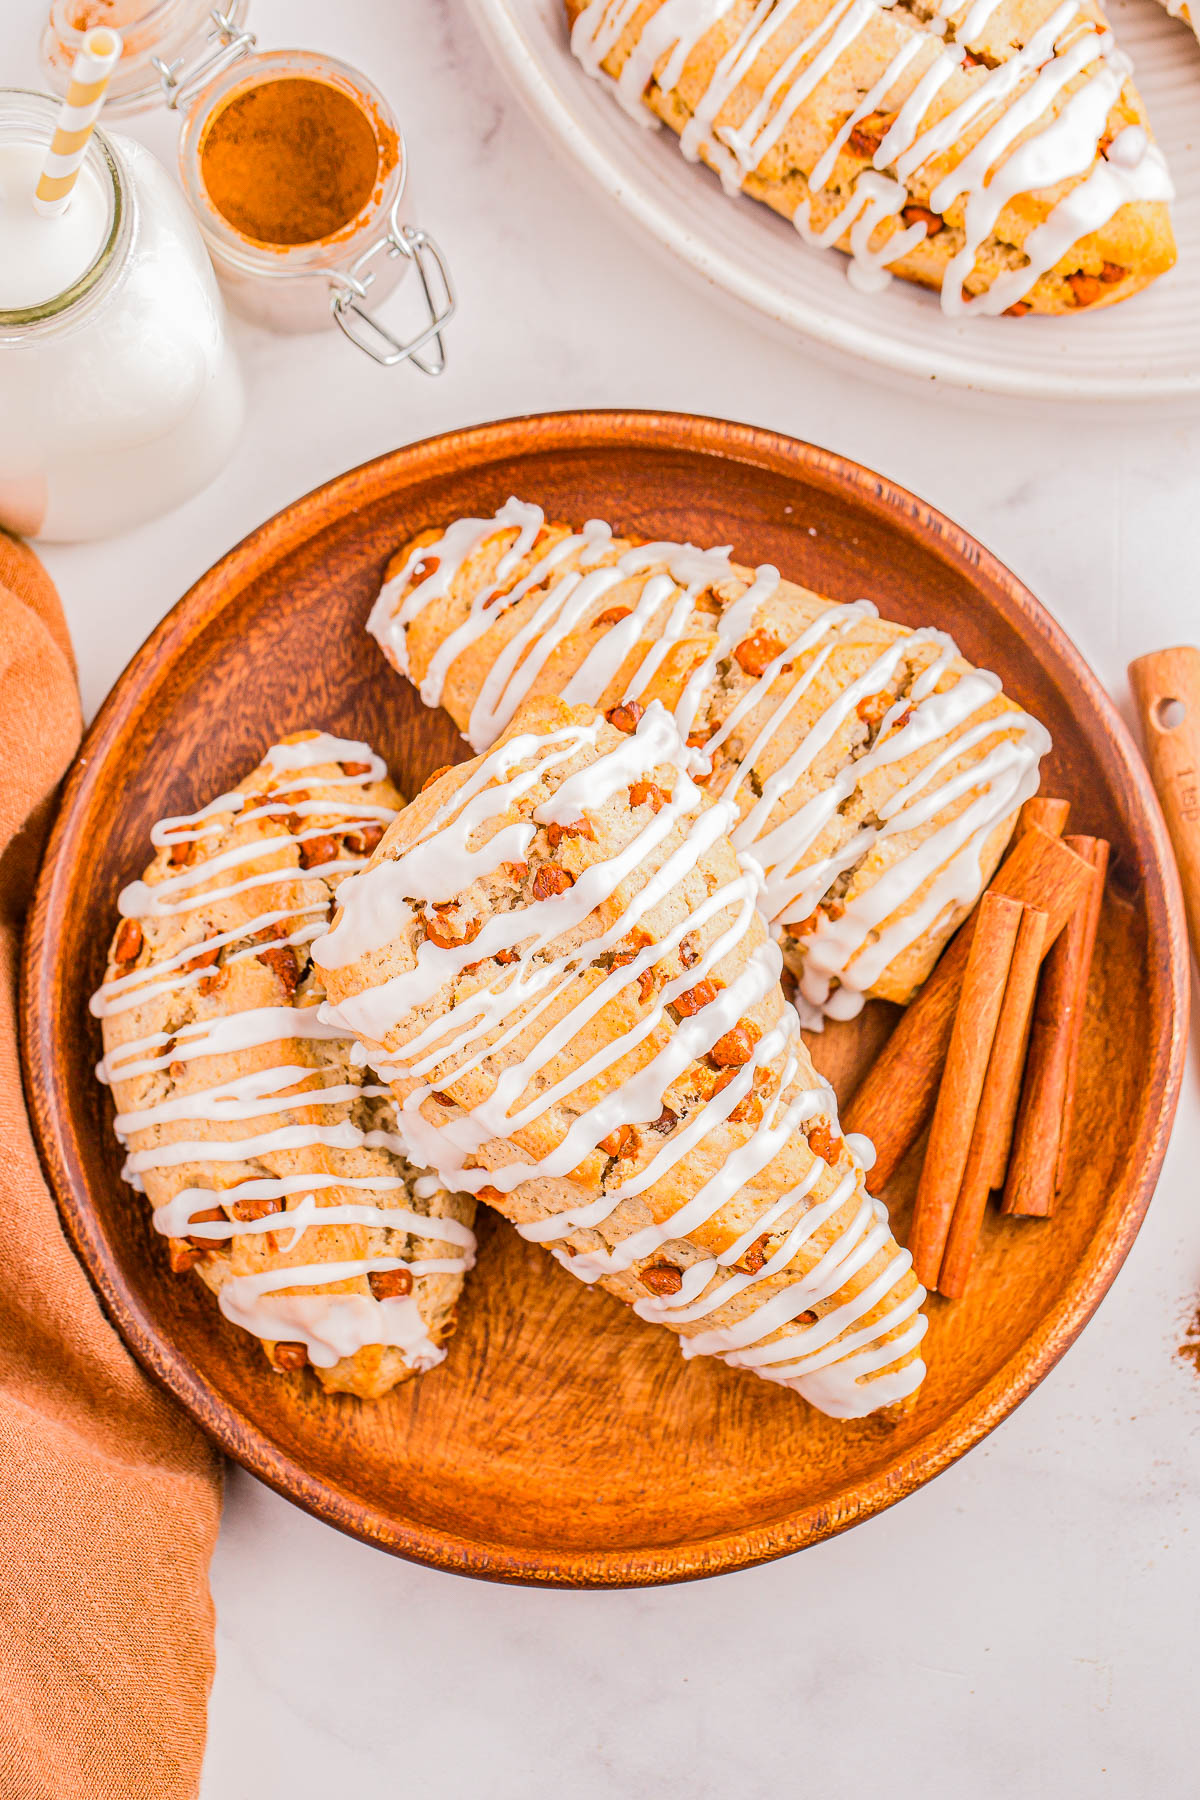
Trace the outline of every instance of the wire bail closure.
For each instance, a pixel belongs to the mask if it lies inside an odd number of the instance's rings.
[[[309,281],[324,274],[328,283],[330,314],[345,336],[381,366],[390,367],[409,362],[429,377],[442,374],[447,362],[441,332],[456,310],[456,297],[446,261],[434,239],[421,229],[401,223],[399,212],[406,182],[403,176],[383,232],[345,268],[304,268],[271,270],[271,278],[286,282]],[[256,34],[243,28],[247,0],[226,0],[209,11],[211,24],[200,59],[189,65],[185,56],[168,63],[157,57],[150,59],[158,75],[167,107],[186,110],[205,87],[255,49]],[[414,337],[401,341],[364,305],[378,272],[372,265],[380,255],[390,260],[400,257],[417,267],[427,320]],[[408,167],[403,135],[396,126],[404,172]],[[219,275],[223,266],[206,231]],[[228,259],[230,253],[221,246],[221,255]]]
[[[157,57],[150,58],[151,64],[159,74],[167,107],[173,110],[187,104],[212,77],[229,67],[255,47],[256,34],[240,27],[239,13],[244,16],[244,6],[230,3],[224,11],[219,7],[212,8],[210,14],[214,27],[205,40],[216,47],[189,68],[184,56],[169,64]]]
[[[348,339],[381,365],[391,367],[407,361],[429,376],[441,375],[447,363],[441,331],[456,309],[456,298],[446,262],[434,240],[423,230],[399,223],[394,207],[388,231],[359,255],[346,272],[330,272],[332,316]],[[403,256],[417,267],[429,321],[416,336],[403,343],[363,306],[376,272],[367,267],[381,252],[391,258]],[[420,354],[431,343],[436,349],[427,359]]]

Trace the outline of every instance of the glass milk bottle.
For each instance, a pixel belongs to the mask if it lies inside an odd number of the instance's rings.
[[[150,152],[132,140],[95,131],[66,213],[45,219],[33,209],[32,196],[59,110],[57,101],[30,93],[0,90],[0,527],[46,540],[74,540],[110,535],[166,511],[205,486],[224,466],[239,433],[244,405],[239,373],[226,337],[222,304],[203,242],[183,198]]]

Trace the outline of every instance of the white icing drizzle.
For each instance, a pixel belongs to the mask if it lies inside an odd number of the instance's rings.
[[[714,163],[723,185],[731,195],[739,191],[742,173],[734,154],[713,135],[712,128],[721,109],[752,67],[771,37],[795,10],[798,0],[759,0],[735,41],[719,61],[709,84],[680,137],[681,148],[689,161],[697,161],[702,153]],[[643,114],[647,113],[640,91],[636,99]]]
[[[1079,239],[1103,228],[1127,202],[1171,200],[1174,192],[1161,155],[1140,126],[1129,127],[1102,153],[1108,118],[1131,68],[1108,32],[1081,13],[1078,0],[1065,0],[1027,42],[994,68],[977,68],[965,97],[926,128],[932,105],[945,84],[967,66],[964,47],[979,39],[1000,0],[973,0],[954,36],[917,75],[867,170],[860,171],[847,198],[820,228],[812,220],[812,200],[823,192],[852,130],[911,80],[910,68],[937,34],[912,20],[896,52],[849,115],[837,122],[817,158],[793,219],[799,234],[813,247],[829,247],[848,234],[851,281],[868,291],[887,284],[890,270],[928,235],[925,222],[891,228],[911,198],[911,182],[934,158],[945,157],[984,110],[997,116],[982,137],[934,187],[928,209],[942,214],[960,198],[965,206],[964,241],[945,270],[940,299],[946,313],[999,314],[1022,299]],[[717,118],[796,11],[798,0],[758,0],[695,98],[680,140],[685,157],[709,159],[730,194],[766,164],[798,110],[873,24],[892,10],[895,0],[832,0],[817,25],[789,50],[739,125],[717,125]],[[731,8],[732,0],[665,0],[644,17],[615,86],[621,104],[645,123],[658,123],[642,100],[653,79],[665,95],[675,90],[700,42]],[[1052,189],[1068,181],[1076,182],[1028,237],[1021,266],[1004,272],[973,301],[964,288],[1005,207],[1020,195]],[[637,0],[591,0],[572,27],[572,49],[590,75],[608,81],[602,66],[638,12]],[[962,1],[938,8],[942,32]],[[1059,107],[1062,94],[1074,81],[1080,84]]]
[[[218,1297],[222,1312],[232,1322],[262,1338],[304,1342],[313,1365],[325,1368],[371,1344],[399,1348],[406,1365],[418,1372],[425,1372],[444,1360],[446,1351],[431,1341],[414,1295],[378,1299],[368,1294],[295,1295],[278,1293],[280,1286],[303,1286],[361,1277],[367,1274],[417,1266],[425,1274],[462,1271],[466,1265],[461,1259],[429,1259],[413,1266],[397,1258],[374,1258],[335,1263],[320,1263],[234,1277],[223,1284]]]
[[[348,1225],[388,1229],[460,1248],[461,1256],[405,1259],[389,1256],[283,1266],[228,1278],[217,1298],[229,1320],[263,1339],[303,1342],[313,1365],[326,1368],[369,1344],[397,1347],[410,1368],[425,1371],[446,1355],[430,1340],[414,1295],[379,1299],[371,1294],[295,1294],[279,1292],[360,1278],[373,1272],[409,1268],[415,1277],[467,1271],[474,1263],[474,1234],[460,1221],[381,1204],[375,1195],[437,1192],[425,1177],[304,1173],[248,1179],[226,1188],[186,1187],[153,1213],[156,1228],[166,1236],[223,1242],[273,1231],[282,1252],[293,1253],[309,1229]],[[117,903],[126,919],[189,914],[254,886],[295,885],[297,905],[263,911],[235,929],[203,939],[203,949],[231,950],[225,965],[254,957],[263,947],[255,935],[290,919],[312,917],[285,936],[269,938],[271,949],[312,942],[328,925],[328,905],[301,901],[302,884],[324,874],[339,876],[363,865],[364,857],[348,857],[307,869],[279,868],[229,886],[205,886],[225,872],[331,830],[347,831],[390,822],[395,809],[367,801],[363,789],[386,775],[385,763],[364,743],[323,734],[271,747],[264,761],[272,775],[295,774],[295,781],[272,781],[272,803],[255,807],[255,819],[320,817],[326,823],[199,858],[158,883],[132,882]],[[191,1164],[248,1163],[285,1151],[379,1149],[408,1154],[398,1130],[363,1130],[324,1111],[364,1096],[391,1101],[391,1090],[378,1084],[339,1081],[335,1069],[282,1061],[272,1068],[216,1078],[201,1089],[118,1114],[114,1124],[119,1141],[184,1121],[218,1126],[298,1110],[317,1114],[322,1122],[269,1128],[244,1137],[179,1139],[130,1152],[122,1173],[141,1192],[147,1171]],[[128,1080],[202,1057],[219,1059],[276,1043],[345,1040],[346,1034],[320,1016],[316,1004],[255,1007],[126,1041],[104,1055],[96,1073],[105,1084]],[[194,942],[172,956],[107,981],[90,1000],[93,1015],[110,1018],[203,981],[212,969],[186,970],[200,946]],[[162,820],[151,831],[155,846],[219,837],[245,806],[247,795],[231,791],[193,813]],[[283,1202],[286,1209],[254,1218],[196,1219],[195,1214],[255,1201]],[[318,1206],[316,1193],[332,1188],[364,1191],[364,1202]],[[335,763],[361,765],[365,773],[305,775]],[[344,786],[344,801],[328,793]]]
[[[335,763],[366,763],[366,773],[323,778],[321,785],[325,788],[343,785],[361,786],[377,782],[385,778],[387,771],[383,759],[364,742],[336,737],[324,731],[309,736],[272,746],[264,759],[271,769],[280,772],[297,771]],[[287,793],[293,789],[287,786],[279,786],[274,791]],[[306,789],[310,784],[303,781],[293,786]]]
[[[973,903],[983,882],[982,852],[993,830],[1035,790],[1049,735],[1033,717],[1015,709],[969,724],[1001,690],[995,674],[971,669],[940,691],[958,651],[948,635],[926,628],[899,636],[830,701],[730,832],[737,848],[763,867],[763,909],[777,930],[796,927],[814,916],[840,880],[880,844],[889,845],[956,808],[955,816],[908,848],[887,872],[804,937],[800,1003],[805,1024],[853,1016],[885,968],[953,909]],[[727,550],[664,542],[634,547],[582,577],[573,564],[584,548],[601,555],[612,533],[592,522],[583,534],[564,537],[512,590],[514,597],[536,585],[539,569],[550,575],[544,599],[495,661],[470,717],[472,746],[481,751],[526,698],[538,669],[521,653],[555,617],[556,642],[583,623],[615,583],[645,577],[637,603],[589,651],[564,690],[569,700],[597,703],[636,643],[644,653],[622,696],[637,699],[692,623],[696,599],[709,588],[739,580]],[[877,614],[869,601],[830,606],[777,654],[695,755],[693,774],[760,708],[789,664],[804,661],[800,674],[762,721],[719,792],[733,803],[840,645]],[[405,631],[450,585],[491,536],[519,522],[529,542],[545,522],[540,509],[512,499],[490,520],[459,521],[421,554],[439,558],[431,597],[422,581],[396,605],[402,589],[388,583],[373,614],[375,634],[395,662]],[[348,961],[387,940],[381,928],[355,936],[360,910],[393,887],[411,896],[424,893],[426,865],[442,884],[427,898],[444,898],[468,885],[484,865],[428,836],[402,859],[375,870],[362,890],[354,877],[340,890],[347,917],[338,935]],[[927,644],[939,653],[888,710],[867,753],[846,761],[811,800],[781,819],[789,795],[862,702],[885,690],[909,656]],[[673,717],[681,735],[691,734],[708,690],[779,584],[778,571],[766,564],[716,619],[716,643],[685,684]],[[834,854],[818,857],[814,847],[841,807],[873,771],[939,745],[922,769]],[[485,605],[498,583],[471,592],[469,617],[452,635],[461,653],[488,630],[494,616]],[[533,829],[515,825],[477,854],[521,861]],[[478,777],[464,803],[464,839],[492,803]],[[572,777],[556,800],[561,824],[582,810]],[[504,772],[527,760],[532,739],[521,737],[503,753]],[[431,703],[439,702],[452,663],[441,657],[438,683],[421,685]],[[974,752],[970,767],[952,775],[951,764]],[[560,755],[572,755],[577,740],[568,733]],[[509,577],[514,566],[508,550],[500,562]]]
[[[754,170],[776,146],[793,114],[859,35],[870,18],[878,11],[873,0],[835,0],[814,29],[788,54],[743,124],[735,130],[722,130],[720,134],[744,171]]]
[[[414,843],[345,883],[338,921],[312,952],[319,966],[336,969],[378,952],[406,934],[428,905],[456,898],[464,884],[513,860],[513,832],[528,849],[533,827],[501,822],[519,797],[542,785],[553,791],[531,810],[534,823],[575,820],[635,779],[672,764],[676,771],[669,799],[626,847],[584,868],[567,890],[510,911],[494,910],[471,940],[448,947],[423,938],[409,967],[320,1010],[330,1024],[357,1034],[373,1067],[413,1085],[401,1105],[399,1129],[410,1150],[450,1187],[510,1193],[524,1183],[570,1175],[614,1130],[658,1121],[675,1080],[776,988],[782,960],[776,943],[759,944],[712,1000],[662,1034],[666,1009],[733,953],[752,929],[761,878],[753,865],[700,902],[668,932],[582,988],[577,975],[623,945],[640,920],[685,880],[733,821],[729,800],[708,805],[683,766],[688,758],[670,714],[652,701],[632,733],[581,767],[566,768],[597,747],[601,721],[516,736],[491,750],[464,783],[434,807]],[[796,1089],[800,1047],[796,1013],[786,1007],[721,1091],[675,1124],[644,1168],[597,1198],[518,1227],[585,1281],[616,1274],[700,1228],[761,1174],[808,1119],[837,1116],[829,1085]],[[836,1416],[859,1416],[911,1393],[925,1372],[919,1361],[898,1369],[880,1335],[920,1305],[899,1302],[860,1347],[858,1320],[905,1279],[912,1259],[894,1246],[869,1302],[847,1295],[790,1340],[768,1372]],[[754,1088],[758,1070],[782,1065],[782,1083],[756,1126],[690,1200],[665,1220],[629,1234],[607,1251],[570,1256],[561,1244],[574,1230],[596,1227],[691,1157]],[[690,1340],[684,1351],[742,1358],[811,1305],[832,1301],[843,1283],[890,1242],[884,1210],[865,1197],[843,1235],[809,1275],[762,1303],[735,1327]],[[719,934],[687,971],[663,982],[637,1023],[572,1066],[570,1051],[623,988],[675,951],[685,934],[716,920]],[[685,1275],[686,1321],[714,1310],[759,1278],[724,1271],[774,1219],[801,1202],[825,1169],[818,1158],[804,1183],[764,1210],[749,1238]],[[500,950],[513,958],[396,1047],[395,1027],[430,1004],[468,963],[482,966]],[[793,1251],[856,1192],[857,1167],[788,1234]],[[522,1050],[470,1106],[456,1099],[466,1079],[519,1041]],[[561,1105],[569,1122],[559,1142],[536,1157],[526,1148],[549,1109]],[[607,1082],[608,1072],[657,1035],[662,1045],[631,1077]],[[599,911],[607,924],[573,951],[555,948]],[[640,867],[650,876],[610,919],[614,897]],[[512,1158],[491,1169],[479,1165],[481,1149],[503,1139]],[[638,1303],[643,1316],[673,1320],[669,1302]],[[672,837],[680,839],[657,866],[656,851]],[[772,1275],[791,1260],[780,1253],[771,1260]]]
[[[143,969],[134,970],[129,975],[115,978],[89,1000],[89,1008],[95,1016],[106,1017],[134,1009],[162,993],[180,990],[201,983],[207,971],[203,969],[188,973],[183,967],[195,957],[195,945],[189,945],[175,955],[155,964],[153,973],[165,978],[156,982],[148,978],[151,972]],[[324,930],[327,908],[322,904],[259,914],[260,927],[265,928],[307,913],[314,914],[314,923],[301,926],[284,937],[271,940],[280,947],[309,942]],[[244,934],[236,930],[205,939],[206,949],[221,949],[241,942]],[[228,958],[232,962],[246,960],[257,952],[248,946]],[[178,973],[178,980],[168,978]]]

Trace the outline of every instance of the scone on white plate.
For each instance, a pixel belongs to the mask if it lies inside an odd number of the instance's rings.
[[[730,194],[748,193],[791,220],[807,243],[849,252],[854,283],[870,290],[895,274],[940,290],[942,309],[955,316],[1036,313],[1071,315],[1126,299],[1172,266],[1176,251],[1167,205],[1173,191],[1134,80],[1098,0],[831,0],[565,0],[572,50],[590,73],[613,84],[617,98],[643,122],[663,121],[679,135],[684,155],[713,168]]]

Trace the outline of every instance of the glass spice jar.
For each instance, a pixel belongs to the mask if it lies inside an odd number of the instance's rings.
[[[323,54],[286,50],[256,55],[229,68],[206,85],[187,116],[180,144],[180,177],[231,305],[242,314],[282,332],[312,331],[333,319],[358,345],[384,363],[410,359],[428,372],[438,372],[445,359],[437,338],[453,304],[447,270],[437,248],[426,234],[402,221],[409,169],[406,148],[398,123],[381,92],[360,73]],[[331,130],[342,143],[341,168],[344,175],[365,133],[371,144],[373,166],[361,194],[343,182],[347,205],[359,200],[346,218],[318,217],[320,196],[311,191],[319,236],[289,241],[302,214],[308,170],[299,170],[295,142],[283,123],[290,112],[308,112],[305,157],[311,157],[317,104],[332,116]],[[233,117],[250,135],[256,99],[284,129],[262,133],[259,165],[266,164],[272,144],[285,156],[271,195],[251,187],[244,212],[234,207],[233,144],[226,145],[224,184],[218,159],[225,124]],[[429,316],[417,338],[403,345],[363,306],[369,290],[374,301],[395,288],[411,262],[417,269]],[[301,194],[288,217],[285,193]]]
[[[188,0],[55,0],[44,48],[47,71],[61,82],[70,31],[83,22],[119,24],[118,13],[134,15],[122,29],[133,36],[135,69],[125,77],[124,56],[112,83],[128,110],[162,99],[185,117],[179,146],[180,180],[229,303],[241,315],[277,331],[308,332],[335,324],[361,349],[386,367],[409,361],[429,375],[440,374],[446,364],[442,332],[456,305],[449,269],[434,239],[409,221],[408,155],[400,127],[384,95],[361,73],[324,54],[295,50],[256,52],[254,35],[244,28],[247,2],[202,10]],[[422,312],[414,335],[401,339],[368,308],[397,287],[411,266],[416,270]],[[370,142],[374,167],[359,186],[344,178]],[[311,189],[311,237],[303,225],[305,188]],[[318,146],[328,139],[328,155],[311,156],[314,134]],[[321,171],[333,177],[327,191],[318,191]],[[339,194],[345,217],[336,216]]]

